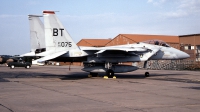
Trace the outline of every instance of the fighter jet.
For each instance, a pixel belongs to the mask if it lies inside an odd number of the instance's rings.
[[[6,64],[7,67],[7,62],[12,62],[18,60],[14,57],[9,55],[0,55],[0,64]]]
[[[133,71],[139,68],[135,66],[123,65],[117,64],[123,62],[139,62],[144,61],[145,63],[144,68],[146,65],[147,61],[152,60],[173,60],[184,59],[190,57],[188,54],[172,47],[171,47],[164,42],[159,40],[152,40],[144,42],[135,43],[131,44],[114,46],[102,47],[85,47],[77,46],[67,31],[56,16],[54,11],[43,11],[44,22],[45,36],[46,51],[41,53],[36,54],[36,56],[43,56],[36,61],[43,61],[50,60],[66,62],[69,61],[71,62],[82,61],[84,65],[83,71],[94,73],[105,72],[108,77],[113,77],[115,73],[121,73]],[[149,72],[145,72],[145,76],[149,76]]]

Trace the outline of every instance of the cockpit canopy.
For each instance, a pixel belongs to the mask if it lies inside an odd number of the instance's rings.
[[[156,45],[167,47],[170,47],[170,45],[169,45],[165,42],[161,40],[153,39],[155,40],[151,40],[143,41],[143,43],[151,44]]]

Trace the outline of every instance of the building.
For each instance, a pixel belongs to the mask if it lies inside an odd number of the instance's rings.
[[[183,35],[179,36],[180,42],[179,40],[180,48],[181,50],[187,53],[191,56],[190,59],[193,59],[197,61],[200,61],[200,34],[193,34],[189,35]]]
[[[180,49],[179,42],[179,38],[178,36],[174,36],[158,35],[151,35],[135,34],[120,34],[117,36],[105,45],[108,46],[121,45],[126,44],[130,44],[144,41],[149,40],[155,39],[158,40],[162,40],[164,41],[171,46],[175,48]]]
[[[111,41],[113,39],[82,39],[76,44],[79,46],[84,46],[97,47],[104,47],[107,43]]]

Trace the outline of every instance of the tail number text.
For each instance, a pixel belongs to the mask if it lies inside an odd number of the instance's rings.
[[[58,47],[72,47],[72,42],[58,42]]]

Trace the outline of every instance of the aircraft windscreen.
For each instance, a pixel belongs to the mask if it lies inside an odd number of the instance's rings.
[[[161,40],[149,40],[142,42],[145,43],[156,45],[167,47],[170,47],[167,43]]]

